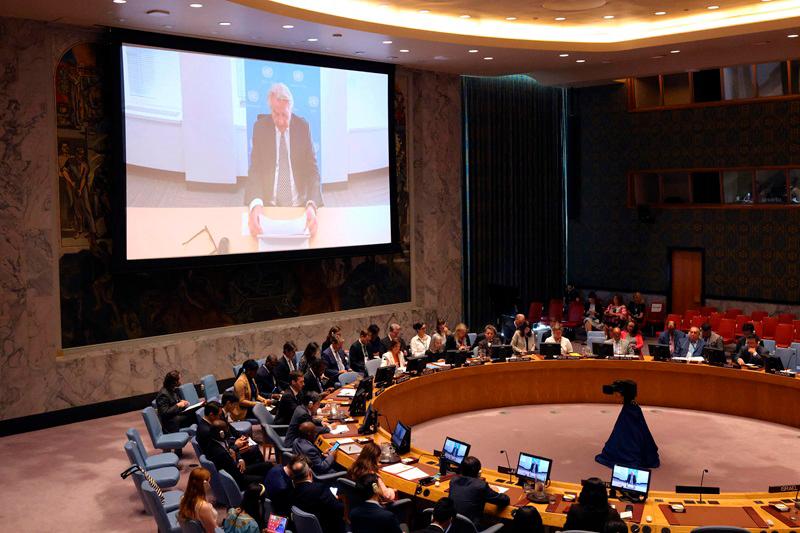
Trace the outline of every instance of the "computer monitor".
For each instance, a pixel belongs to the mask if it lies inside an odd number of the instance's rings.
[[[507,359],[513,355],[513,350],[511,346],[506,344],[500,345],[494,345],[490,347],[487,351],[487,355],[493,360],[500,361]]]
[[[537,456],[521,452],[519,455],[516,473],[517,477],[529,481],[546,483],[550,478],[550,472],[552,464],[552,460],[547,458]]]
[[[427,356],[420,356],[418,357],[411,357],[406,360],[406,372],[412,374],[420,374],[426,367],[428,360]]]
[[[615,464],[612,469],[611,488],[638,495],[642,495],[646,497],[649,492],[651,474],[650,470],[633,468]]]
[[[613,345],[599,342],[592,343],[592,349],[593,355],[597,358],[607,358],[613,356]]]
[[[452,465],[460,465],[468,454],[471,446],[468,444],[449,437],[446,437],[442,450],[442,458]]]
[[[649,354],[657,361],[669,361],[671,358],[671,356],[668,345],[660,344],[648,344]]]
[[[382,388],[388,387],[392,384],[395,372],[397,368],[396,365],[390,365],[388,366],[379,367],[376,372],[375,379],[375,387]]]
[[[723,366],[727,363],[726,357],[723,350],[716,349],[708,346],[703,348],[703,355],[710,365],[719,366]]]
[[[410,451],[411,432],[411,428],[398,421],[392,434],[391,439],[392,446],[393,446],[398,454],[404,454]]]
[[[451,365],[457,367],[463,366],[467,359],[468,359],[472,352],[467,351],[449,350],[445,353],[445,360],[446,364]]]
[[[561,355],[561,345],[553,343],[542,343],[540,346],[540,354],[544,356],[545,359],[553,359]]]
[[[782,371],[785,369],[783,363],[779,357],[771,356],[765,357],[765,372],[770,373],[774,373]]]
[[[359,382],[354,395],[351,401],[349,412],[350,416],[361,416],[365,415],[367,402],[372,398],[373,388],[373,377],[365,377]]]

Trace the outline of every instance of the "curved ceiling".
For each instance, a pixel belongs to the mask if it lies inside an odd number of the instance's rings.
[[[562,0],[554,1],[496,0],[492,2],[479,0],[233,0],[241,4],[279,14],[366,31],[387,31],[388,27],[396,34],[449,42],[479,42],[501,46],[541,49],[571,45],[577,50],[607,51],[731,35],[743,31],[750,32],[792,27],[800,18],[800,0]]]

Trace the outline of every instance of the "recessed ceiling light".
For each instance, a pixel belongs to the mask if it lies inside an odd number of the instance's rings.
[[[471,16],[466,14],[462,15],[460,15],[460,18],[463,19],[467,19],[471,18]]]
[[[470,53],[477,53],[480,51],[477,49],[471,49],[467,51]]]
[[[662,16],[667,14],[667,12],[665,11],[658,11],[653,14],[657,16]]]
[[[566,20],[566,17],[557,17],[553,20],[559,21],[563,21]]]
[[[127,0],[113,0],[113,3],[118,4],[123,4],[127,3]]]
[[[486,56],[488,57],[485,57],[482,59],[487,60],[493,60],[494,58],[490,56]]]
[[[310,42],[317,42],[318,40],[318,38],[307,38],[307,41]]]
[[[296,26],[290,24],[286,24],[281,27],[284,29],[292,29]]]
[[[584,59],[579,59],[575,61],[577,62],[575,63],[583,63],[587,61]]]
[[[718,5],[710,5],[712,6],[708,6],[707,9],[712,10],[720,9]]]
[[[680,53],[680,50],[676,50],[678,49],[675,50],[671,50],[670,53],[672,54],[676,54]]]
[[[426,14],[430,13],[430,10],[424,9],[422,9],[418,11],[420,14]]]
[[[613,19],[616,17],[613,15],[607,15],[603,17],[604,19],[609,20]]]
[[[201,3],[191,3],[190,2],[189,7],[194,8],[202,8],[203,6],[203,4]]]
[[[399,52],[404,53],[408,53],[411,51],[407,49],[402,49],[400,50],[399,51]]]
[[[505,20],[509,21],[513,21],[517,20],[517,17],[516,17],[510,16],[512,17],[506,17]]]
[[[569,54],[567,53],[563,53],[558,55],[560,56],[558,57],[569,57]]]
[[[231,22],[226,21],[222,21],[218,23],[221,26],[230,26],[231,24]]]
[[[792,39],[794,38],[798,38],[798,34],[790,34],[788,35],[787,36],[787,37]]]
[[[390,40],[385,40],[381,42],[383,43],[382,44],[391,44],[394,42]]]

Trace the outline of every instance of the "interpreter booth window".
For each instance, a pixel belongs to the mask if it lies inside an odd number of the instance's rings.
[[[753,193],[753,171],[748,171],[733,170],[723,172],[723,182],[724,204],[736,204],[749,205],[754,202]]]
[[[756,65],[756,76],[758,87],[758,95],[761,97],[776,96],[782,96],[788,94],[788,70],[786,62],[774,62],[770,63],[765,63]]]
[[[642,108],[656,107],[661,105],[660,94],[660,87],[659,76],[650,76],[652,77],[635,78],[635,90],[636,108]]]
[[[796,59],[791,61],[791,68],[792,90],[792,94],[800,94],[800,59]]]
[[[756,173],[756,186],[759,202],[769,204],[782,204],[787,202],[786,174],[784,170],[758,170]]]
[[[688,173],[668,173],[662,175],[662,202],[666,204],[684,204],[691,202],[690,183],[690,177]]]
[[[789,193],[790,203],[795,206],[800,205],[800,169],[789,169]]]
[[[677,73],[679,74],[663,75],[663,97],[665,106],[674,105],[690,104],[692,96],[690,86],[689,77],[689,73]]]
[[[728,100],[754,98],[756,96],[752,65],[740,65],[738,66],[727,67],[723,69],[724,87],[724,98]]]
[[[692,190],[692,202],[698,204],[717,204],[721,203],[719,173],[718,171],[705,171],[701,172],[693,172],[691,176]]]
[[[633,176],[634,182],[634,200],[633,204],[636,206],[656,204],[660,203],[660,194],[659,175],[656,173],[638,173]]]

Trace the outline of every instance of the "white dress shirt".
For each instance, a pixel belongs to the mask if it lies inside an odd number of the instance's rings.
[[[563,336],[561,338],[560,343],[552,336],[549,336],[545,341],[546,344],[560,344],[561,350],[561,355],[567,355],[573,352],[573,348],[571,344],[570,340]]]
[[[291,189],[292,205],[296,206],[299,205],[299,199],[292,168],[291,161],[290,130],[290,126],[282,133],[275,125],[275,144],[276,152],[272,201],[271,205],[275,205],[277,199],[278,187],[280,152],[280,145],[281,135],[285,135],[285,140],[288,156],[289,180]],[[251,201],[249,208],[251,210],[256,206],[264,206],[262,198],[256,198]]]
[[[423,356],[429,348],[431,343],[431,336],[427,335],[423,341],[417,334],[410,340],[410,347],[411,355],[415,357]]]
[[[391,351],[386,351],[382,356],[381,367],[396,365],[395,359]],[[403,354],[401,350],[397,356],[399,361],[398,370],[404,370],[406,366],[406,362]]]

